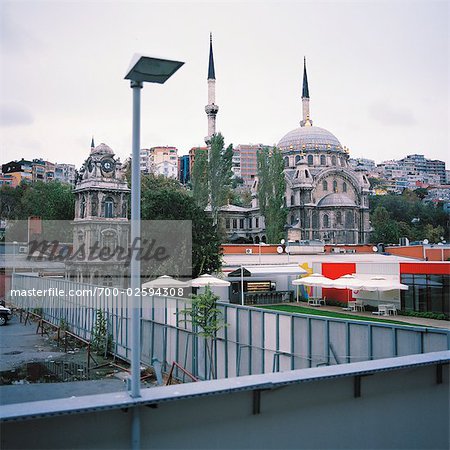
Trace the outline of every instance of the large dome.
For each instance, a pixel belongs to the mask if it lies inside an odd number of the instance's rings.
[[[304,126],[293,130],[288,133],[279,141],[278,146],[282,151],[297,150],[297,151],[310,149],[333,150],[342,151],[342,146],[338,139],[330,132],[322,128],[315,126]]]
[[[95,154],[104,155],[109,154],[107,155],[112,155],[115,153],[114,152],[109,146],[104,143],[101,143],[101,144],[91,150],[91,154]]]

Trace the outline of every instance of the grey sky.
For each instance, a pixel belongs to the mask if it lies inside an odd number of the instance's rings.
[[[218,127],[228,143],[277,143],[282,136],[299,124],[301,108],[301,80],[303,56],[306,54],[311,101],[311,115],[315,125],[328,129],[350,150],[351,156],[363,156],[379,161],[418,153],[450,163],[449,138],[449,3],[445,1],[297,2],[217,2],[39,1],[1,1],[0,130],[1,163],[12,159],[40,157],[56,162],[69,162],[79,166],[88,154],[91,134],[97,143],[106,142],[123,159],[131,153],[131,89],[123,77],[134,52],[138,52],[179,59],[187,63],[164,85],[145,85],[142,95],[142,146],[175,145],[183,155],[193,146],[202,145],[208,130],[204,107],[208,101],[206,83],[209,31],[213,32],[217,83]]]

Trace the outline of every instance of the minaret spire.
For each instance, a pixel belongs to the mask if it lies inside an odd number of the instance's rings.
[[[219,108],[215,103],[215,82],[216,84],[213,53],[212,40],[212,33],[210,33],[210,45],[209,56],[208,77],[207,81],[208,85],[208,105],[206,105],[205,110],[208,120],[208,134],[205,138],[205,143],[209,146],[212,137],[216,132],[216,116],[218,112]]]
[[[306,57],[304,57],[303,83],[302,90],[302,105],[303,117],[300,123],[301,126],[312,126],[312,122],[310,119],[310,114],[309,103],[310,99],[309,94],[309,90],[307,74],[306,65]]]
[[[212,79],[215,80],[215,75],[214,60],[213,56],[212,37],[212,33],[210,33],[210,46],[209,57],[208,76],[208,80]]]

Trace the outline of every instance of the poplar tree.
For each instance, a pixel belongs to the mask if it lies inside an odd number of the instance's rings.
[[[192,191],[193,197],[197,206],[203,210],[205,209],[208,203],[208,199],[209,195],[208,190],[208,156],[207,151],[199,148],[195,152],[195,158],[194,162],[191,176],[192,184]]]
[[[232,184],[232,163],[233,149],[231,143],[226,149],[224,146],[224,137],[219,133],[213,136],[211,140],[211,146],[210,148],[208,177],[209,179],[210,201],[213,223],[217,224],[219,211],[220,207],[226,204],[228,199]]]
[[[258,179],[259,179],[257,193],[260,211],[265,220],[266,231],[266,235],[268,243],[279,243],[284,236],[284,228],[287,216],[287,210],[284,204],[284,199],[286,188],[286,184],[284,172],[284,163],[280,149],[274,148],[270,149],[266,147],[259,152],[257,157]]]

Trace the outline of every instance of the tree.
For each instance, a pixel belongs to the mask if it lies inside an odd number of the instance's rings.
[[[211,217],[201,208],[197,206],[195,201],[186,190],[182,188],[178,182],[161,176],[149,175],[142,175],[141,192],[141,216],[143,220],[192,220],[192,276],[196,277],[206,272],[213,272],[219,270],[221,266],[221,241],[216,229],[213,225]]]
[[[287,216],[287,211],[284,205],[284,197],[286,188],[286,184],[284,172],[284,163],[280,149],[275,148],[271,150],[266,147],[259,152],[257,157],[258,173],[258,177],[259,181],[257,194],[258,196],[260,212],[265,217],[266,233],[268,243],[278,243],[284,236],[284,228]]]
[[[224,137],[219,133],[214,135],[211,140],[210,157],[208,167],[208,173],[210,197],[211,211],[213,219],[213,223],[217,225],[218,217],[218,213],[221,206],[225,205],[232,185],[232,161],[233,151],[231,143],[225,150],[224,145]]]
[[[191,178],[192,188],[192,194],[195,201],[198,207],[202,209],[205,209],[208,203],[209,192],[208,181],[208,156],[207,151],[199,148],[195,152],[195,158],[193,166]]]
[[[193,295],[192,306],[181,311],[177,314],[190,317],[181,321],[191,323],[193,332],[205,339],[206,355],[209,362],[209,373],[206,374],[206,378],[216,378],[214,367],[214,354],[213,350],[216,337],[219,330],[228,325],[223,320],[221,310],[217,308],[217,302],[220,298],[212,292],[209,286],[206,285],[205,292],[201,294]]]

